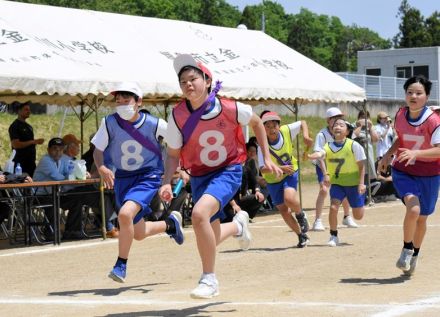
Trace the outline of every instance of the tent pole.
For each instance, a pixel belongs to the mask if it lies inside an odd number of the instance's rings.
[[[302,197],[302,189],[301,182],[302,184],[301,169],[300,151],[299,148],[300,144],[299,139],[299,133],[296,137],[296,153],[298,168],[298,191],[300,203],[300,207],[301,211],[303,210]],[[295,97],[294,104],[295,122],[298,121],[298,112],[299,110],[297,100]]]
[[[369,206],[375,205],[374,204],[371,194],[370,177],[370,169],[369,152],[369,148],[370,142],[369,135],[370,131],[368,129],[367,105],[367,101],[365,99],[362,104],[362,107],[365,115],[366,139],[366,145],[365,149],[366,157],[366,181],[367,193],[366,191],[367,199],[368,203],[369,201]],[[370,129],[374,129],[372,125]]]

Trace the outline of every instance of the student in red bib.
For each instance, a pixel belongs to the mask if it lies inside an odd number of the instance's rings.
[[[406,205],[406,212],[403,224],[403,248],[395,266],[403,271],[405,275],[412,275],[416,269],[419,253],[427,228],[427,219],[434,211],[439,192],[440,180],[440,117],[431,110],[427,105],[432,83],[423,76],[419,75],[408,79],[404,85],[407,106],[399,109],[395,119],[395,129],[398,136],[391,147],[379,162],[379,171],[385,171],[391,161],[393,154],[396,157],[392,163],[392,179],[398,195]]]
[[[248,228],[249,216],[245,211],[239,211],[235,216],[233,222],[220,224],[220,219],[224,217],[223,207],[229,202],[240,187],[242,175],[242,163],[246,158],[245,142],[242,132],[242,126],[247,125],[251,126],[263,151],[267,168],[280,176],[282,171],[271,162],[265,133],[262,122],[252,111],[251,107],[216,95],[221,86],[218,81],[211,93],[212,74],[203,64],[197,63],[191,55],[181,54],[174,61],[174,66],[182,92],[185,98],[175,106],[169,118],[166,139],[168,147],[163,184],[159,192],[162,199],[170,201],[172,195],[170,181],[179,163],[191,176],[190,180],[193,198],[195,203],[192,213],[192,221],[203,271],[198,285],[191,293],[192,298],[210,298],[219,294],[218,282],[214,272],[216,255],[216,246],[230,236],[236,236],[242,249],[248,249],[251,239],[251,234]]]

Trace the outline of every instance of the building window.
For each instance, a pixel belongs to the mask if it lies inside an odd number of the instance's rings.
[[[429,66],[425,65],[421,66],[414,66],[413,69],[413,76],[420,75],[422,75],[426,77],[427,78],[429,78]]]
[[[379,83],[379,78],[376,78],[374,77],[381,76],[381,69],[379,68],[372,68],[370,69],[366,69],[366,84],[369,85],[378,85]]]
[[[408,66],[396,67],[396,77],[401,78],[410,78],[411,76],[422,75],[426,77],[427,78],[429,78],[429,66],[425,65],[420,65],[422,66]]]
[[[375,76],[381,76],[381,69],[379,68],[372,68],[370,69],[366,69],[366,75]]]

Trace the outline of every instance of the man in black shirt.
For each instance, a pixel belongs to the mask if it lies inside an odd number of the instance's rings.
[[[25,172],[32,176],[36,167],[36,144],[43,144],[44,139],[34,139],[34,135],[32,126],[25,122],[28,119],[31,113],[29,103],[25,103],[20,105],[17,112],[18,116],[16,120],[9,126],[9,132],[12,148],[16,150],[16,154],[14,160],[14,170],[17,163],[20,163],[23,172]]]

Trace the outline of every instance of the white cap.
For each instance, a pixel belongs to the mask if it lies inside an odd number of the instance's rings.
[[[116,93],[116,92],[123,91],[134,93],[136,95],[141,98],[143,97],[143,94],[138,84],[134,82],[122,82],[117,85],[111,93],[113,95],[117,94]]]
[[[326,118],[329,118],[337,116],[342,116],[344,115],[339,108],[335,107],[330,107],[332,108],[327,109],[326,114]]]
[[[210,71],[206,66],[201,63],[196,61],[191,55],[187,54],[180,54],[174,59],[173,64],[176,73],[178,76],[183,67],[190,66],[200,70],[210,78],[212,79],[212,75]]]

